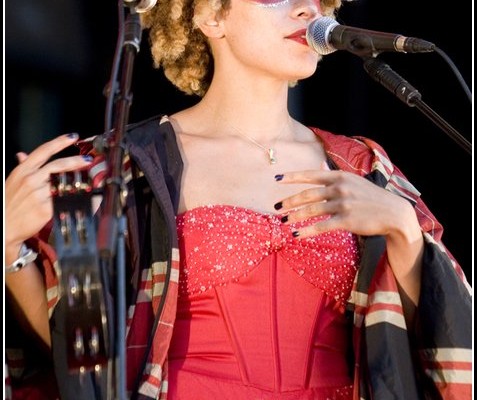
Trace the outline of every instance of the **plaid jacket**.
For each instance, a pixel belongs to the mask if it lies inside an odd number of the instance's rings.
[[[415,326],[406,328],[397,285],[386,257],[384,239],[378,236],[363,238],[362,260],[348,304],[348,312],[354,323],[353,339],[355,362],[354,400],[425,399],[470,400],[472,390],[471,289],[460,266],[441,242],[443,228],[422,201],[419,193],[391,162],[383,149],[374,141],[361,137],[347,137],[312,128],[321,139],[330,160],[337,168],[363,176],[380,186],[408,199],[414,205],[425,239],[421,295]],[[166,117],[158,116],[131,126],[125,139],[125,177],[129,190],[127,209],[130,264],[128,273],[131,285],[127,323],[127,389],[131,399],[166,399],[168,385],[167,354],[175,317],[179,266],[179,256],[175,220],[178,207],[182,164],[174,133]],[[53,315],[58,296],[54,251],[46,241],[40,240],[38,244],[44,262],[50,310]],[[91,170],[95,185],[100,186],[105,174],[104,159],[97,157]],[[91,151],[91,143],[86,141],[80,146],[83,153]]]

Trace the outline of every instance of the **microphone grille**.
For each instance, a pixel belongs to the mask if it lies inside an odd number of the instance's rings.
[[[326,55],[338,50],[331,45],[328,39],[331,31],[335,26],[339,25],[336,20],[330,17],[321,17],[310,24],[307,29],[306,38],[309,46],[316,51],[319,55]]]

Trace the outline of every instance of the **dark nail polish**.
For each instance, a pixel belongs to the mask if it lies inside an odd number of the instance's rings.
[[[281,181],[283,179],[284,175],[282,174],[276,174],[278,175],[274,175],[276,176],[274,177],[276,181]]]
[[[90,155],[84,155],[82,156],[84,160],[84,161],[88,162],[92,162],[93,161],[93,157]]]
[[[69,133],[67,134],[68,138],[73,139],[78,139],[79,136],[78,133]]]
[[[286,223],[288,220],[288,216],[284,216],[281,218],[281,222],[283,223]]]
[[[274,205],[275,210],[280,210],[283,206],[282,202],[279,202]]]
[[[296,238],[297,237],[301,234],[297,231],[293,231],[292,234],[292,236]]]

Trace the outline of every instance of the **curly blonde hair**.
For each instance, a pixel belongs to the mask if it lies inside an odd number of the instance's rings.
[[[153,9],[141,15],[142,26],[149,31],[149,40],[155,68],[163,67],[165,76],[178,88],[185,93],[203,96],[206,92],[211,82],[213,70],[213,60],[210,48],[206,37],[197,26],[196,22],[200,16],[202,10],[208,6],[220,14],[226,12],[230,5],[230,0],[159,0]],[[326,15],[332,16],[341,4],[341,0],[320,0],[322,12]]]

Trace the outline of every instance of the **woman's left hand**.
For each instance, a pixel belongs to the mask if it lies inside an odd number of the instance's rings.
[[[286,223],[300,222],[318,216],[329,215],[329,217],[294,231],[293,236],[300,238],[309,237],[325,231],[340,229],[364,236],[383,235],[386,239],[387,257],[398,282],[406,319],[412,321],[420,293],[421,267],[424,242],[420,225],[413,207],[409,201],[380,187],[363,177],[349,172],[335,170],[331,171],[325,166],[320,170],[315,170],[285,173],[279,183],[286,184],[311,184],[316,186],[289,197],[276,204],[275,208],[287,215]]]
[[[300,228],[294,236],[307,237],[326,231],[338,229],[346,230],[358,235],[370,236],[375,235],[391,235],[395,232],[412,227],[421,235],[419,224],[411,203],[405,199],[386,190],[376,185],[365,178],[355,174],[343,171],[329,169],[325,167],[320,170],[311,170],[285,173],[280,181],[281,184],[310,184],[316,186],[284,199],[274,207],[288,216],[287,223],[299,222],[318,216],[327,215],[331,216],[307,227]]]

